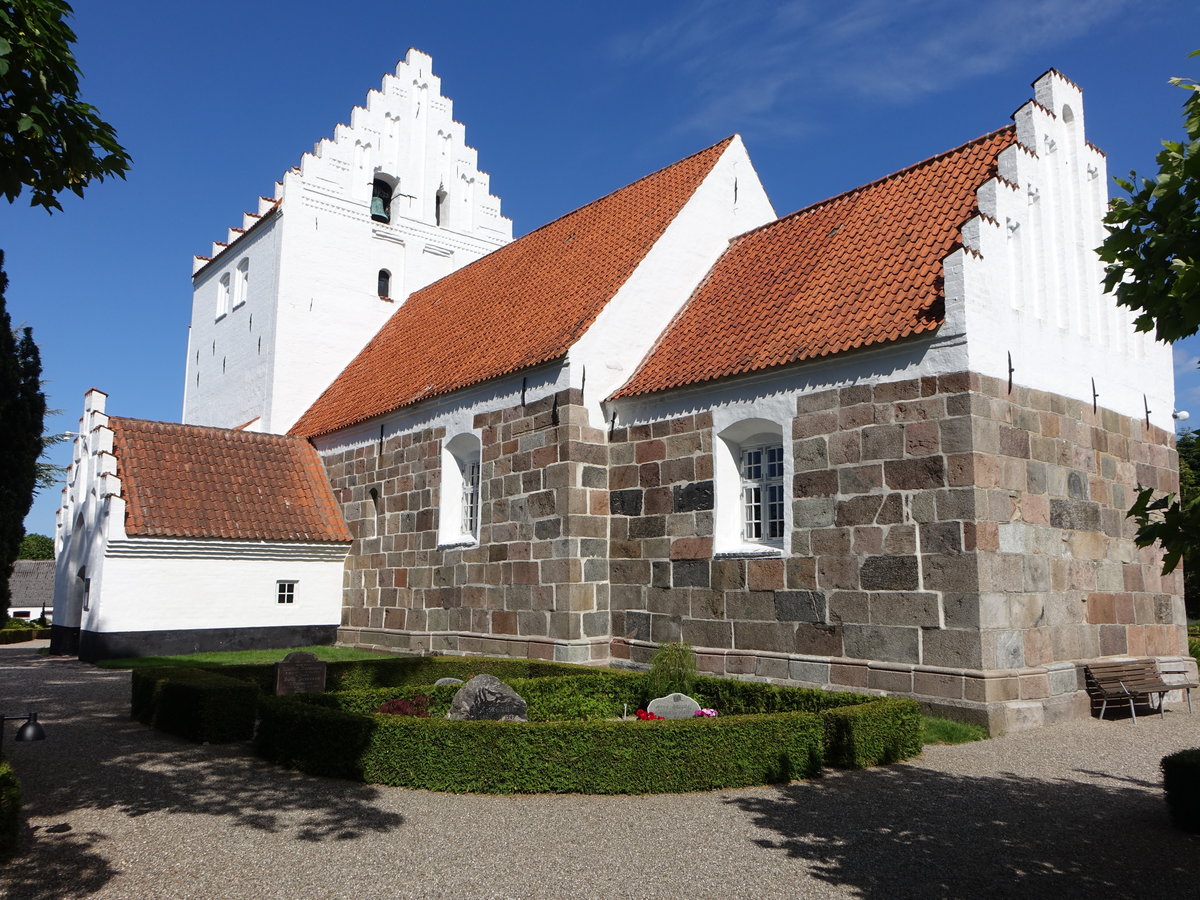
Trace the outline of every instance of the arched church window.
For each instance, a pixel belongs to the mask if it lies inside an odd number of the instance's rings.
[[[249,282],[249,274],[250,262],[248,258],[242,258],[237,265],[237,276],[234,290],[233,307],[237,308],[246,302],[248,296]]]
[[[389,270],[381,268],[378,272],[377,287],[378,297],[386,299],[390,298],[390,290],[391,274]]]
[[[371,206],[371,217],[375,222],[390,223],[390,208],[393,195],[393,186],[387,179],[377,178],[373,180]]]

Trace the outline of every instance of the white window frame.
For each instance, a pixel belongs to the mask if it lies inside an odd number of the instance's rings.
[[[792,496],[789,488],[793,470],[790,442],[784,439],[784,427],[781,423],[759,418],[746,418],[734,421],[719,430],[714,427],[714,501],[713,520],[714,552],[719,555],[755,555],[778,556],[787,552],[792,523]],[[768,453],[776,457],[773,461],[766,458]]]
[[[276,605],[294,605],[298,581],[294,580],[278,580],[276,583]]]
[[[238,263],[236,268],[237,276],[235,282],[234,289],[233,308],[235,309],[243,305],[246,301],[248,297],[250,261],[248,257],[243,257]]]
[[[219,320],[226,316],[229,312],[231,307],[231,274],[228,271],[219,278],[217,289],[218,293],[217,299],[215,320]]]
[[[784,485],[784,451],[782,441],[741,445],[739,465],[742,494],[742,524],[741,537],[744,542],[782,548],[786,525],[784,510],[786,505]]]
[[[442,469],[438,540],[439,546],[475,545],[479,542],[481,511],[481,456],[482,444],[479,435],[473,432],[463,432],[444,441],[441,456]]]

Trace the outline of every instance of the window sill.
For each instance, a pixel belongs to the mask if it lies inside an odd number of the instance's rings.
[[[461,540],[439,543],[435,549],[442,551],[446,550],[470,548],[479,546],[479,540],[472,538],[465,538]]]
[[[222,313],[217,315],[214,322],[219,322],[226,318],[227,313]]]
[[[239,302],[234,304],[233,309],[234,311],[240,308],[245,305],[246,301],[243,300]]]
[[[732,558],[779,558],[785,555],[782,548],[760,545],[743,545],[743,546],[714,552],[713,559]]]

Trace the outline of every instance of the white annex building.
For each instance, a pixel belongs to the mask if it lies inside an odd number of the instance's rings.
[[[1125,514],[1138,486],[1177,489],[1170,348],[1134,331],[1130,316],[1101,291],[1100,239],[1107,198],[1105,155],[1085,139],[1082,90],[1054,69],[1034,81],[1034,95],[994,132],[778,219],[736,134],[515,239],[424,54],[412,51],[375,93],[196,265],[182,425],[108,416],[104,394],[89,392],[57,528],[56,647],[87,657],[336,641],[403,652],[501,655],[641,666],[663,641],[688,641],[703,672],[917,697],[926,707],[1006,731],[1088,713],[1081,662],[1143,655],[1190,671],[1179,575],[1161,576],[1158,551],[1136,547]]]

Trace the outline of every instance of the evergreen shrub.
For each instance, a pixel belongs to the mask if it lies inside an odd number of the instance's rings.
[[[682,792],[782,782],[817,774],[822,761],[822,727],[819,717],[808,712],[640,723],[612,721],[486,722],[357,715],[310,704],[301,699],[263,697],[255,743],[264,758],[311,773],[353,778],[375,783],[457,792],[502,793],[574,792],[596,794]]]
[[[0,644],[4,645],[22,642],[33,641],[36,632],[33,629],[21,627],[15,627],[9,628],[0,629]]]
[[[1193,833],[1200,833],[1200,748],[1182,750],[1164,757],[1161,761],[1166,802],[1173,822],[1177,828]]]
[[[691,694],[697,677],[695,655],[690,644],[681,641],[664,643],[655,651],[649,666],[649,688],[655,697],[676,693]]]
[[[8,761],[0,757],[0,860],[9,858],[17,847],[20,833],[21,796],[19,782]]]
[[[209,670],[179,667],[160,667],[133,671],[132,675],[131,710],[134,718],[155,728],[200,742],[219,743],[248,739],[252,736],[260,691],[255,684],[216,673]]]
[[[823,709],[825,758],[828,764],[842,768],[861,768],[890,763],[917,755],[923,750],[923,725],[919,704],[914,700],[902,698],[885,698],[854,705]]]

